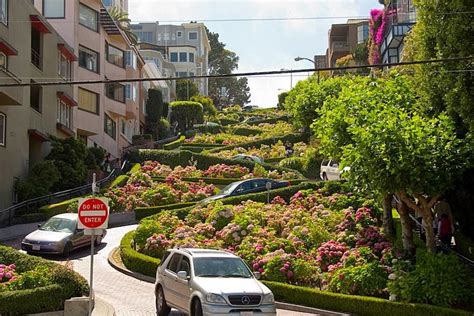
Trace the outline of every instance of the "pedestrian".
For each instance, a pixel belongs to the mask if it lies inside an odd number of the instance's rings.
[[[111,157],[110,153],[107,153],[104,159],[103,165],[104,171],[110,172],[110,169]]]
[[[453,233],[454,231],[454,221],[450,206],[448,202],[444,199],[442,199],[436,203],[433,208],[433,210],[436,222],[436,226],[434,227],[437,227],[437,225],[441,219],[442,215],[445,214],[447,215],[451,223],[451,229]]]
[[[448,215],[446,214],[442,214],[441,217],[440,221],[438,223],[438,237],[442,243],[444,245],[448,247],[448,249],[451,245],[452,233],[453,235],[452,225],[451,220],[450,220]]]
[[[286,142],[285,147],[286,157],[290,157],[293,153],[294,151],[291,143],[290,142]]]

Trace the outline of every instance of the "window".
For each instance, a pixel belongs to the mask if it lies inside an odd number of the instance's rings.
[[[157,41],[161,41],[162,36],[160,35],[162,34],[157,34]]]
[[[357,27],[357,38],[358,44],[360,44],[367,40],[369,35],[369,26],[367,25],[362,25]]]
[[[185,52],[180,52],[179,55],[179,61],[182,62],[187,62],[187,53]]]
[[[125,51],[124,54],[125,62],[126,66],[129,66],[136,70],[137,67],[137,57],[135,53],[136,52],[130,51]]]
[[[151,32],[135,32],[137,36],[139,42],[142,42],[153,43],[153,33]]]
[[[177,38],[182,38],[182,31],[177,31]]]
[[[42,87],[38,85],[35,85],[30,87],[30,106],[35,110],[41,113],[41,107],[42,91]],[[35,81],[31,80],[31,83],[35,83]]]
[[[188,276],[190,273],[190,263],[188,258],[184,256],[183,255],[178,271],[183,271],[187,272]]]
[[[197,32],[189,32],[188,35],[188,39],[191,40],[197,40]]]
[[[32,27],[31,28],[31,63],[37,67],[39,69],[43,68],[42,67],[42,35],[39,31]]]
[[[72,107],[68,105],[64,102],[58,99],[57,108],[57,122],[65,126],[70,129],[72,129]]]
[[[106,95],[107,97],[116,101],[124,103],[125,101],[125,86],[121,84],[117,83],[106,83],[105,86],[106,91]]]
[[[179,264],[181,257],[181,255],[175,253],[172,257],[168,264],[167,269],[173,272],[177,273],[178,271]]]
[[[62,78],[67,80],[71,80],[72,76],[72,72],[71,61],[59,51],[58,52],[58,73]]]
[[[0,23],[7,25],[8,23],[8,0],[0,0]]]
[[[135,101],[136,99],[136,87],[135,83],[127,83],[125,86],[125,96],[127,100],[130,100]]]
[[[163,39],[164,41],[168,41],[170,38],[170,34],[168,33],[164,33],[163,35]]]
[[[99,95],[93,92],[86,90],[82,88],[79,88],[78,101],[78,105],[79,109],[90,112],[95,114],[99,114],[99,103],[98,101]]]
[[[173,62],[178,62],[178,53],[176,52],[171,52],[170,55],[170,61]]]
[[[0,112],[0,146],[1,146],[5,147],[6,141],[6,116],[5,114]]]
[[[84,26],[88,28],[97,32],[98,32],[98,12],[82,4],[80,4],[79,11],[79,23]]]
[[[124,51],[113,46],[107,43],[106,44],[106,55],[107,61],[120,67],[124,68]]]
[[[3,69],[7,69],[7,61],[8,63],[7,55],[1,52],[0,53],[0,68]]]
[[[87,146],[88,140],[88,139],[87,135],[77,134],[77,138],[81,141]]]
[[[177,72],[176,71],[175,76],[180,78],[183,77],[187,77],[188,75],[188,73],[186,72]]]
[[[99,58],[99,54],[96,52],[86,48],[80,46],[79,49],[79,66],[94,72],[99,72],[99,66],[98,62]]]
[[[116,139],[116,122],[112,119],[106,114],[104,112],[104,132],[111,137],[111,138]]]
[[[65,18],[65,0],[43,0],[43,15],[47,18]]]
[[[194,61],[194,53],[189,53],[189,62],[190,62],[194,63],[195,59]]]
[[[113,1],[114,0],[102,0],[103,5],[107,7],[112,6],[114,4]]]
[[[120,119],[120,130],[121,134],[126,135],[126,121],[124,119]]]

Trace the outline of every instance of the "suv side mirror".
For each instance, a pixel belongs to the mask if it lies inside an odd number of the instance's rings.
[[[258,280],[261,278],[261,273],[259,272],[253,272],[254,277]]]
[[[188,279],[188,275],[186,271],[179,271],[178,273],[177,271],[177,276],[179,279],[186,280]]]

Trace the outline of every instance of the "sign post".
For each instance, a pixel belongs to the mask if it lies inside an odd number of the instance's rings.
[[[89,316],[91,315],[92,311],[93,285],[93,270],[94,248],[95,236],[103,234],[103,229],[106,229],[108,225],[109,210],[108,199],[104,198],[93,197],[91,198],[83,198],[79,199],[78,214],[79,221],[78,226],[79,229],[84,229],[84,235],[91,235],[91,250],[90,273],[90,284],[89,307]],[[95,180],[92,185],[95,186]]]

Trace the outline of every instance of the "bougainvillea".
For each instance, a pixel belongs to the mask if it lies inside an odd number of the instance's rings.
[[[380,46],[382,43],[384,38],[384,34],[386,26],[386,15],[384,9],[372,9],[370,13],[371,17],[369,21],[369,64],[379,64],[381,60],[380,59]]]

